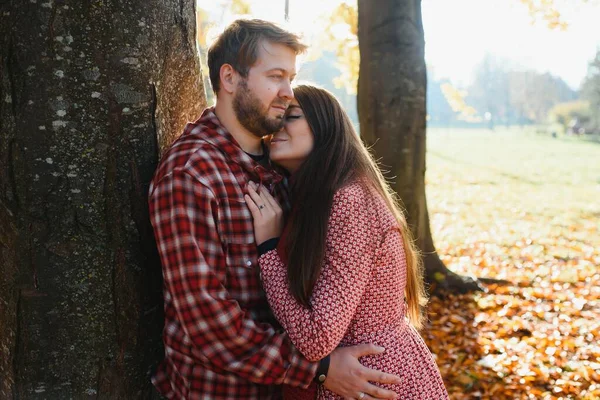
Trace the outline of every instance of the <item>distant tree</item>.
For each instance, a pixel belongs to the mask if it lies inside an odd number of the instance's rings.
[[[584,128],[589,124],[591,117],[591,113],[590,102],[580,100],[556,104],[548,113],[551,122],[559,123],[563,129],[563,133],[567,133],[571,129],[575,127],[580,128]],[[580,133],[576,131],[575,133]]]
[[[582,97],[590,102],[590,114],[593,128],[600,131],[600,48],[598,48],[594,59],[589,64],[586,78],[584,80],[581,89]]]
[[[445,126],[450,126],[456,121],[457,113],[451,106],[441,86],[451,83],[447,80],[438,81],[432,78],[428,72],[427,85],[426,108],[428,117],[427,122],[428,126],[436,125]]]
[[[523,70],[513,66],[507,61],[487,55],[476,68],[473,80],[467,90],[468,94],[467,101],[475,107],[481,116],[488,111],[494,122],[508,124],[531,122],[543,123],[547,118],[548,112],[553,106],[562,102],[572,101],[577,97],[577,93],[573,90],[560,78],[547,73],[541,73],[530,70]]]
[[[547,73],[542,74],[532,71],[520,72],[511,72],[511,76],[525,75],[522,80],[524,91],[521,91],[522,98],[518,99],[511,99],[511,104],[515,105],[517,102],[525,107],[525,112],[529,114],[530,118],[539,123],[543,122],[547,117],[548,113],[553,106],[560,103],[574,100],[578,94],[573,90],[560,78]]]
[[[533,71],[510,71],[508,80],[510,103],[513,113],[513,122],[520,125],[532,123],[536,120],[536,116],[530,101],[532,95],[535,96],[536,94],[529,85],[535,74]]]
[[[488,114],[490,118],[490,127],[493,128],[496,123],[502,122],[507,123],[509,103],[509,88],[506,69],[506,63],[486,53],[483,59],[475,69],[474,77],[473,81],[467,90],[468,94],[467,101],[475,107],[481,116]]]

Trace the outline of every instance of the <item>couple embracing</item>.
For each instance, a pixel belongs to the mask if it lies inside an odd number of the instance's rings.
[[[162,263],[164,280],[165,324],[163,335],[166,356],[151,379],[162,396],[169,399],[388,399],[448,399],[447,393],[434,359],[416,329],[422,325],[421,307],[426,300],[419,258],[397,200],[337,99],[327,91],[311,85],[291,86],[296,73],[296,56],[307,49],[297,36],[267,21],[238,19],[215,40],[208,53],[210,79],[217,99],[215,107],[207,108],[196,122],[189,124],[163,157],[150,187],[150,214]]]

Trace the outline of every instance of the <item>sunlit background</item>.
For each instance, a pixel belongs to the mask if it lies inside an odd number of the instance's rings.
[[[447,78],[456,84],[467,85],[475,67],[487,53],[511,60],[515,67],[535,69],[540,72],[548,72],[562,78],[572,89],[577,89],[586,73],[588,61],[592,59],[600,42],[600,6],[598,2],[564,1],[557,4],[562,19],[569,25],[564,29],[551,30],[541,21],[535,21],[529,13],[527,6],[518,0],[423,0],[422,8],[426,45],[426,63],[434,72],[436,78]],[[318,44],[318,37],[323,34],[328,16],[343,0],[289,0],[289,26],[304,34],[309,44]],[[249,0],[244,2],[253,17],[266,19],[285,24],[285,0]],[[237,16],[233,13],[244,9],[231,8],[232,0],[206,1],[198,0],[198,7],[207,11],[217,31]],[[356,2],[346,1],[350,5]]]
[[[425,50],[429,79],[428,108],[430,124],[450,125],[459,121],[484,124],[491,119],[504,124],[518,124],[547,122],[547,117],[553,106],[574,101],[588,70],[588,66],[600,45],[600,2],[591,0],[572,1],[554,0],[550,12],[535,10],[535,5],[542,2],[533,0],[423,0],[422,9],[426,43]],[[200,24],[199,37],[202,51],[223,28],[236,17],[247,16],[274,21],[302,34],[310,48],[306,56],[300,59],[299,79],[310,80],[330,89],[340,98],[356,123],[355,93],[358,64],[357,38],[349,23],[356,14],[348,15],[342,11],[356,9],[356,1],[334,0],[233,0],[205,1],[199,0],[197,4]],[[522,87],[526,84],[545,97],[537,102],[533,100],[521,110],[504,110],[502,106],[485,105],[491,101],[481,97],[481,87],[494,80],[501,81],[512,88],[493,87],[492,91],[510,91],[514,103],[524,103],[519,97],[532,96]],[[490,93],[498,98],[499,103],[508,101]],[[548,91],[557,92],[548,97]]]

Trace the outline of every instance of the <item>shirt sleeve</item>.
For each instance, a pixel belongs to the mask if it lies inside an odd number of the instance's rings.
[[[216,272],[215,265],[225,259],[216,223],[218,212],[216,197],[212,191],[185,172],[176,171],[159,180],[149,199],[151,218],[162,263],[165,289],[176,312],[178,321],[187,336],[203,358],[214,365],[258,384],[285,384],[307,388],[314,378],[317,364],[306,360],[291,343],[287,335],[277,331],[270,325],[253,321],[250,317],[231,296]]]
[[[359,196],[341,191],[334,201],[328,227],[325,262],[322,268],[321,274],[315,285],[310,301],[312,308],[308,309],[296,301],[290,291],[287,279],[287,268],[276,250],[269,251],[259,258],[263,282],[269,303],[275,315],[288,334],[294,344],[307,359],[314,361],[322,359],[338,346],[351,322],[370,278],[373,261],[374,247],[370,244],[369,221],[371,217]]]

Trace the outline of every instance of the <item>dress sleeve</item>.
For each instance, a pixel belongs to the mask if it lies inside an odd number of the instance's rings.
[[[319,278],[316,283],[310,302],[312,307],[308,309],[297,302],[290,292],[287,277],[287,268],[275,249],[262,255],[259,259],[263,282],[269,303],[275,315],[287,332],[293,343],[308,360],[314,361],[322,359],[329,354],[338,346],[351,322],[371,276],[374,250],[371,230],[372,222],[365,201],[365,196],[361,190],[342,190],[334,198],[328,229],[325,261]]]

